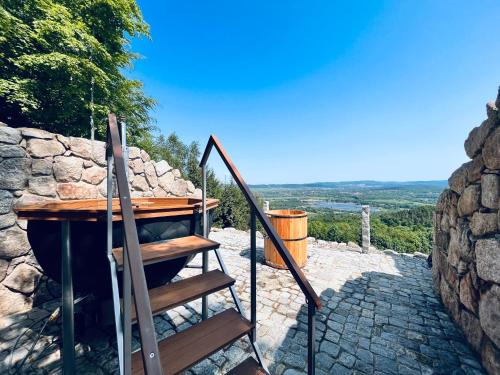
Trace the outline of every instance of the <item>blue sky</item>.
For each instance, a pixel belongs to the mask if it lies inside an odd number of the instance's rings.
[[[153,114],[162,133],[175,131],[185,142],[198,141],[203,148],[209,135],[213,133],[219,137],[248,183],[291,183],[372,179],[377,180],[417,180],[446,179],[454,169],[467,160],[462,145],[469,131],[485,120],[485,102],[495,99],[500,80],[500,44],[498,40],[498,23],[500,19],[500,0],[484,0],[479,2],[442,0],[346,1],[164,1],[138,0],[144,16],[151,27],[152,40],[134,40],[131,47],[143,56],[129,74],[143,81],[147,93],[160,102]],[[221,177],[226,171],[214,157],[211,164]]]

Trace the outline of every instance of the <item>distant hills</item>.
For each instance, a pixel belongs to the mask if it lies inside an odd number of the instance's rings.
[[[330,189],[369,189],[373,190],[378,189],[407,189],[416,188],[420,189],[428,187],[435,189],[444,189],[448,184],[447,180],[412,181],[384,181],[362,180],[360,181],[321,182],[319,182],[300,184],[260,184],[250,185],[251,188],[258,189],[274,188],[297,189],[323,188]]]

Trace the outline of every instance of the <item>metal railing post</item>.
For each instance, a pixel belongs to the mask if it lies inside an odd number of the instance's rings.
[[[132,302],[131,304],[132,297],[130,267],[128,256],[128,249],[126,243],[125,236],[123,233],[123,268],[122,275],[123,279],[122,285],[123,305],[122,309],[123,323],[123,348],[124,352],[123,361],[124,375],[130,375],[132,368],[131,358],[132,352],[132,331],[131,316]],[[120,129],[121,143],[124,162],[126,167],[125,172],[128,182],[129,172],[128,163],[129,165],[126,129],[126,124],[123,120],[119,122]]]
[[[62,261],[62,314],[63,336],[63,374],[68,375],[73,374],[75,370],[74,326],[74,297],[72,271],[71,242],[70,221],[66,220],[61,222]]]
[[[251,249],[250,264],[251,272],[250,278],[251,300],[251,322],[253,326],[251,333],[252,342],[256,342],[256,292],[256,230],[256,220],[255,209],[251,206],[250,228],[251,232],[251,238],[250,251]]]
[[[207,239],[209,235],[208,230],[208,220],[206,206],[207,192],[206,169],[206,165],[202,165],[202,214],[203,236]],[[202,319],[204,320],[208,318],[208,296],[204,295],[202,298]],[[202,273],[208,272],[208,252],[204,251],[202,254]]]
[[[115,326],[117,342],[117,346],[119,361],[120,374],[124,375],[124,359],[123,336],[123,323],[120,303],[118,281],[118,275],[116,263],[112,253],[113,244],[112,239],[113,223],[112,219],[113,215],[112,211],[113,189],[113,157],[111,149],[111,141],[108,130],[108,135],[106,155],[107,165],[107,214],[106,218],[107,226],[107,255],[110,266],[111,279]]]
[[[316,348],[315,329],[316,323],[315,318],[316,312],[316,308],[315,304],[311,301],[307,301],[308,305],[308,375],[315,375],[315,360]]]

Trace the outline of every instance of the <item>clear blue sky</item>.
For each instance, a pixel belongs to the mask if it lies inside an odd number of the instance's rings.
[[[499,40],[500,0],[468,1],[425,0],[401,1],[164,1],[138,0],[144,16],[151,27],[152,40],[134,40],[132,47],[145,57],[136,63],[130,75],[143,81],[147,93],[160,102],[153,114],[162,133],[176,132],[184,141],[199,141],[203,148],[210,133],[218,135],[248,183],[291,183],[371,179],[380,180],[416,180],[447,179],[454,169],[467,159],[462,145],[469,131],[486,117],[485,103],[495,99],[500,80],[500,44]],[[211,162],[220,176],[225,172],[219,163]]]

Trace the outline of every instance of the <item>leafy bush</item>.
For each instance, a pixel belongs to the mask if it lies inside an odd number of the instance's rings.
[[[149,112],[155,105],[155,101],[144,94],[142,81],[128,79],[123,72],[138,56],[130,50],[130,38],[138,36],[149,37],[149,27],[144,21],[135,0],[70,1],[66,0],[5,0],[0,3],[0,109],[0,120],[12,126],[32,126],[67,135],[88,137],[90,133],[89,119],[93,108],[98,138],[105,139],[106,116],[111,110],[126,119],[131,145],[148,136],[153,125]],[[94,105],[91,104],[91,91],[93,87]]]

